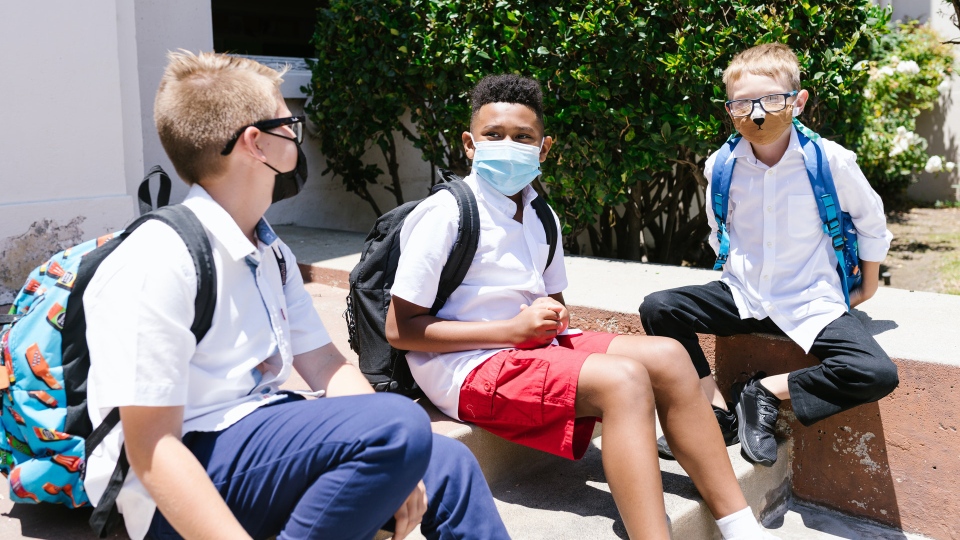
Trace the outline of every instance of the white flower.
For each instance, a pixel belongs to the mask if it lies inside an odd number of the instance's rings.
[[[858,62],[851,68],[856,71],[860,71],[865,70],[869,68],[869,61],[867,60],[862,60]]]
[[[895,69],[891,66],[883,66],[877,70],[877,76],[891,76],[895,74]]]
[[[951,87],[951,83],[948,78],[944,78],[941,83],[937,87],[937,89],[940,94],[944,94],[948,92]]]
[[[951,172],[955,169],[956,165],[954,162],[946,162],[945,167],[944,167],[947,172]]]
[[[930,156],[927,161],[924,170],[929,173],[937,173],[943,171],[943,159],[939,156]]]
[[[917,62],[910,60],[901,62],[897,65],[896,70],[901,73],[912,75],[918,74],[920,72],[920,68]]]
[[[891,149],[889,153],[889,157],[894,157],[908,150],[913,145],[922,139],[916,133],[909,131],[903,126],[899,126],[893,139]]]
[[[873,92],[869,89],[864,89],[863,94],[864,98],[868,99],[872,99],[874,96]]]

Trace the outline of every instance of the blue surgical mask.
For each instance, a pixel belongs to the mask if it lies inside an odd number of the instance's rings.
[[[474,172],[498,191],[507,196],[515,195],[540,175],[540,154],[543,142],[539,147],[506,140],[500,141],[474,141],[475,151],[472,166]]]

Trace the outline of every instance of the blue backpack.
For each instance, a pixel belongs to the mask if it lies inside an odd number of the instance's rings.
[[[195,214],[183,205],[167,206],[151,212],[148,181],[151,175],[159,172],[161,185],[157,204],[163,206],[169,201],[170,179],[156,167],[144,180],[140,190],[141,211],[147,211],[122,231],[88,241],[54,255],[30,274],[15,300],[9,314],[0,316],[0,470],[9,480],[11,501],[22,503],[58,503],[74,508],[90,504],[83,485],[86,458],[119,422],[119,409],[113,409],[96,429],[92,428],[86,405],[86,385],[90,362],[82,297],[99,264],[139,226],[152,219],[164,222],[180,235],[193,258],[198,278],[195,319],[191,329],[199,343],[210,327],[216,299],[216,277],[209,239]],[[129,467],[123,449],[107,488],[89,521],[93,529],[102,539],[119,520],[115,501]]]
[[[813,190],[825,234],[829,237],[838,261],[837,269],[848,310],[850,303],[850,293],[863,283],[859,267],[857,232],[850,215],[839,207],[838,198],[833,178],[820,136],[794,118],[793,124],[803,151],[807,174]],[[712,203],[718,227],[719,250],[714,270],[721,270],[729,255],[729,238],[726,223],[727,219],[730,185],[736,160],[728,160],[733,150],[742,137],[734,133],[724,144],[718,152],[714,165],[709,199]]]

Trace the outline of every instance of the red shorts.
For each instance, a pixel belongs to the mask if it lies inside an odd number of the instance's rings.
[[[466,378],[460,390],[458,413],[461,420],[475,424],[505,439],[546,452],[572,459],[580,459],[588,448],[597,419],[593,417],[576,418],[575,408],[579,375],[583,363],[591,353],[605,353],[616,334],[585,332],[580,335],[558,337],[559,346],[550,345],[532,350],[509,349],[499,352],[474,369]]]

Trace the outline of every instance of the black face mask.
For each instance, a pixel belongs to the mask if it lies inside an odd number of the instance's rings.
[[[299,143],[295,139],[267,131],[266,133],[288,140],[293,141],[297,148],[298,155],[294,170],[286,172],[282,172],[265,162],[263,163],[277,173],[275,176],[275,184],[272,199],[273,203],[295,196],[300,192],[307,179],[308,173],[306,158]]]

